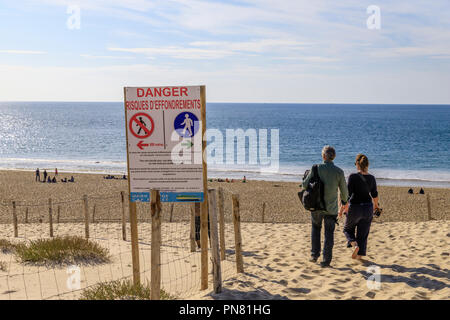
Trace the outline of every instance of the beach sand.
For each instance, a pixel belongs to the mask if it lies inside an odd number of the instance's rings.
[[[319,263],[308,262],[310,254],[310,226],[306,224],[243,224],[244,273],[225,280],[223,292],[215,295],[209,289],[191,297],[197,299],[331,299],[450,299],[450,221],[431,221],[429,222],[393,222],[373,224],[369,238],[367,263],[362,264],[351,259],[351,249],[346,248],[346,242],[342,229],[342,222],[336,229],[332,263],[330,268],[321,268]],[[368,279],[379,271],[380,287],[370,282],[368,287]]]
[[[392,187],[379,187],[380,203],[384,209],[382,217],[374,220],[369,238],[368,265],[361,265],[351,260],[342,231],[343,221],[336,227],[334,256],[331,268],[322,269],[319,265],[308,262],[310,251],[310,232],[309,213],[303,210],[297,197],[298,183],[251,181],[228,183],[211,182],[208,187],[215,188],[223,187],[225,194],[225,208],[227,261],[223,264],[224,293],[213,295],[210,290],[199,292],[200,252],[191,253],[189,249],[189,205],[175,204],[170,224],[170,204],[163,204],[163,240],[162,257],[163,287],[180,298],[207,299],[450,299],[449,245],[450,239],[450,189],[425,188],[426,195],[408,195],[408,188]],[[129,241],[121,241],[121,208],[120,191],[127,191],[127,180],[104,180],[101,175],[87,174],[73,174],[77,182],[50,184],[34,182],[34,172],[0,171],[0,221],[3,225],[0,231],[0,239],[19,241],[48,237],[48,199],[52,197],[54,222],[59,205],[60,223],[55,223],[55,235],[84,235],[82,195],[89,195],[89,215],[95,214],[91,225],[91,239],[108,248],[113,258],[111,263],[104,266],[82,266],[82,287],[101,281],[131,276],[131,254]],[[79,292],[64,295],[68,275],[66,267],[51,268],[20,265],[11,254],[0,253],[0,260],[5,263],[7,271],[0,271],[0,299],[51,298],[56,299],[78,298]],[[232,192],[240,195],[245,274],[236,274],[234,262],[234,244],[230,199]],[[142,278],[149,277],[151,228],[149,204],[139,204],[138,211]],[[366,278],[371,276],[369,265],[378,266],[381,274],[381,288],[368,288]],[[16,202],[19,225],[19,238],[13,237],[11,200]],[[427,193],[430,198],[432,220],[428,222]],[[72,174],[60,173],[58,179]],[[25,223],[25,214],[28,209],[28,223]],[[262,212],[265,201],[264,222]]]

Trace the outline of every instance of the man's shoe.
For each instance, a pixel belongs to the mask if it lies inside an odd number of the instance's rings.
[[[324,268],[330,267],[330,262],[323,262],[323,260],[320,264],[321,267]]]
[[[314,256],[310,257],[309,261],[314,263],[317,262],[318,258],[319,257],[312,257]]]

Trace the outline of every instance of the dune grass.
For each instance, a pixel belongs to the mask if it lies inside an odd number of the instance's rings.
[[[14,252],[17,246],[8,240],[4,239],[0,239],[0,252],[4,253],[5,254]]]
[[[16,245],[15,249],[15,253],[20,263],[27,263],[41,265],[68,264],[78,263],[87,264],[94,264],[110,262],[109,251],[96,243],[81,237],[65,236],[67,237],[57,237],[50,239],[40,239],[32,241],[27,244]]]
[[[150,300],[150,287],[147,285],[143,285],[135,286],[132,281],[128,280],[116,280],[97,284],[89,288],[83,290],[81,295],[80,300]],[[171,296],[167,293],[161,289],[161,300],[172,300],[176,297]]]

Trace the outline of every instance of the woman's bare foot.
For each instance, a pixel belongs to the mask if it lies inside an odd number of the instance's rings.
[[[355,242],[351,242],[351,244],[353,248],[352,259],[358,259],[356,258],[361,256],[358,256],[359,248],[357,244],[357,242],[353,241]]]

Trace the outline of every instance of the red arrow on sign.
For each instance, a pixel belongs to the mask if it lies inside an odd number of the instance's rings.
[[[143,143],[143,141],[139,141],[137,145],[141,150],[145,149],[142,147],[147,147],[150,145],[148,144]]]

